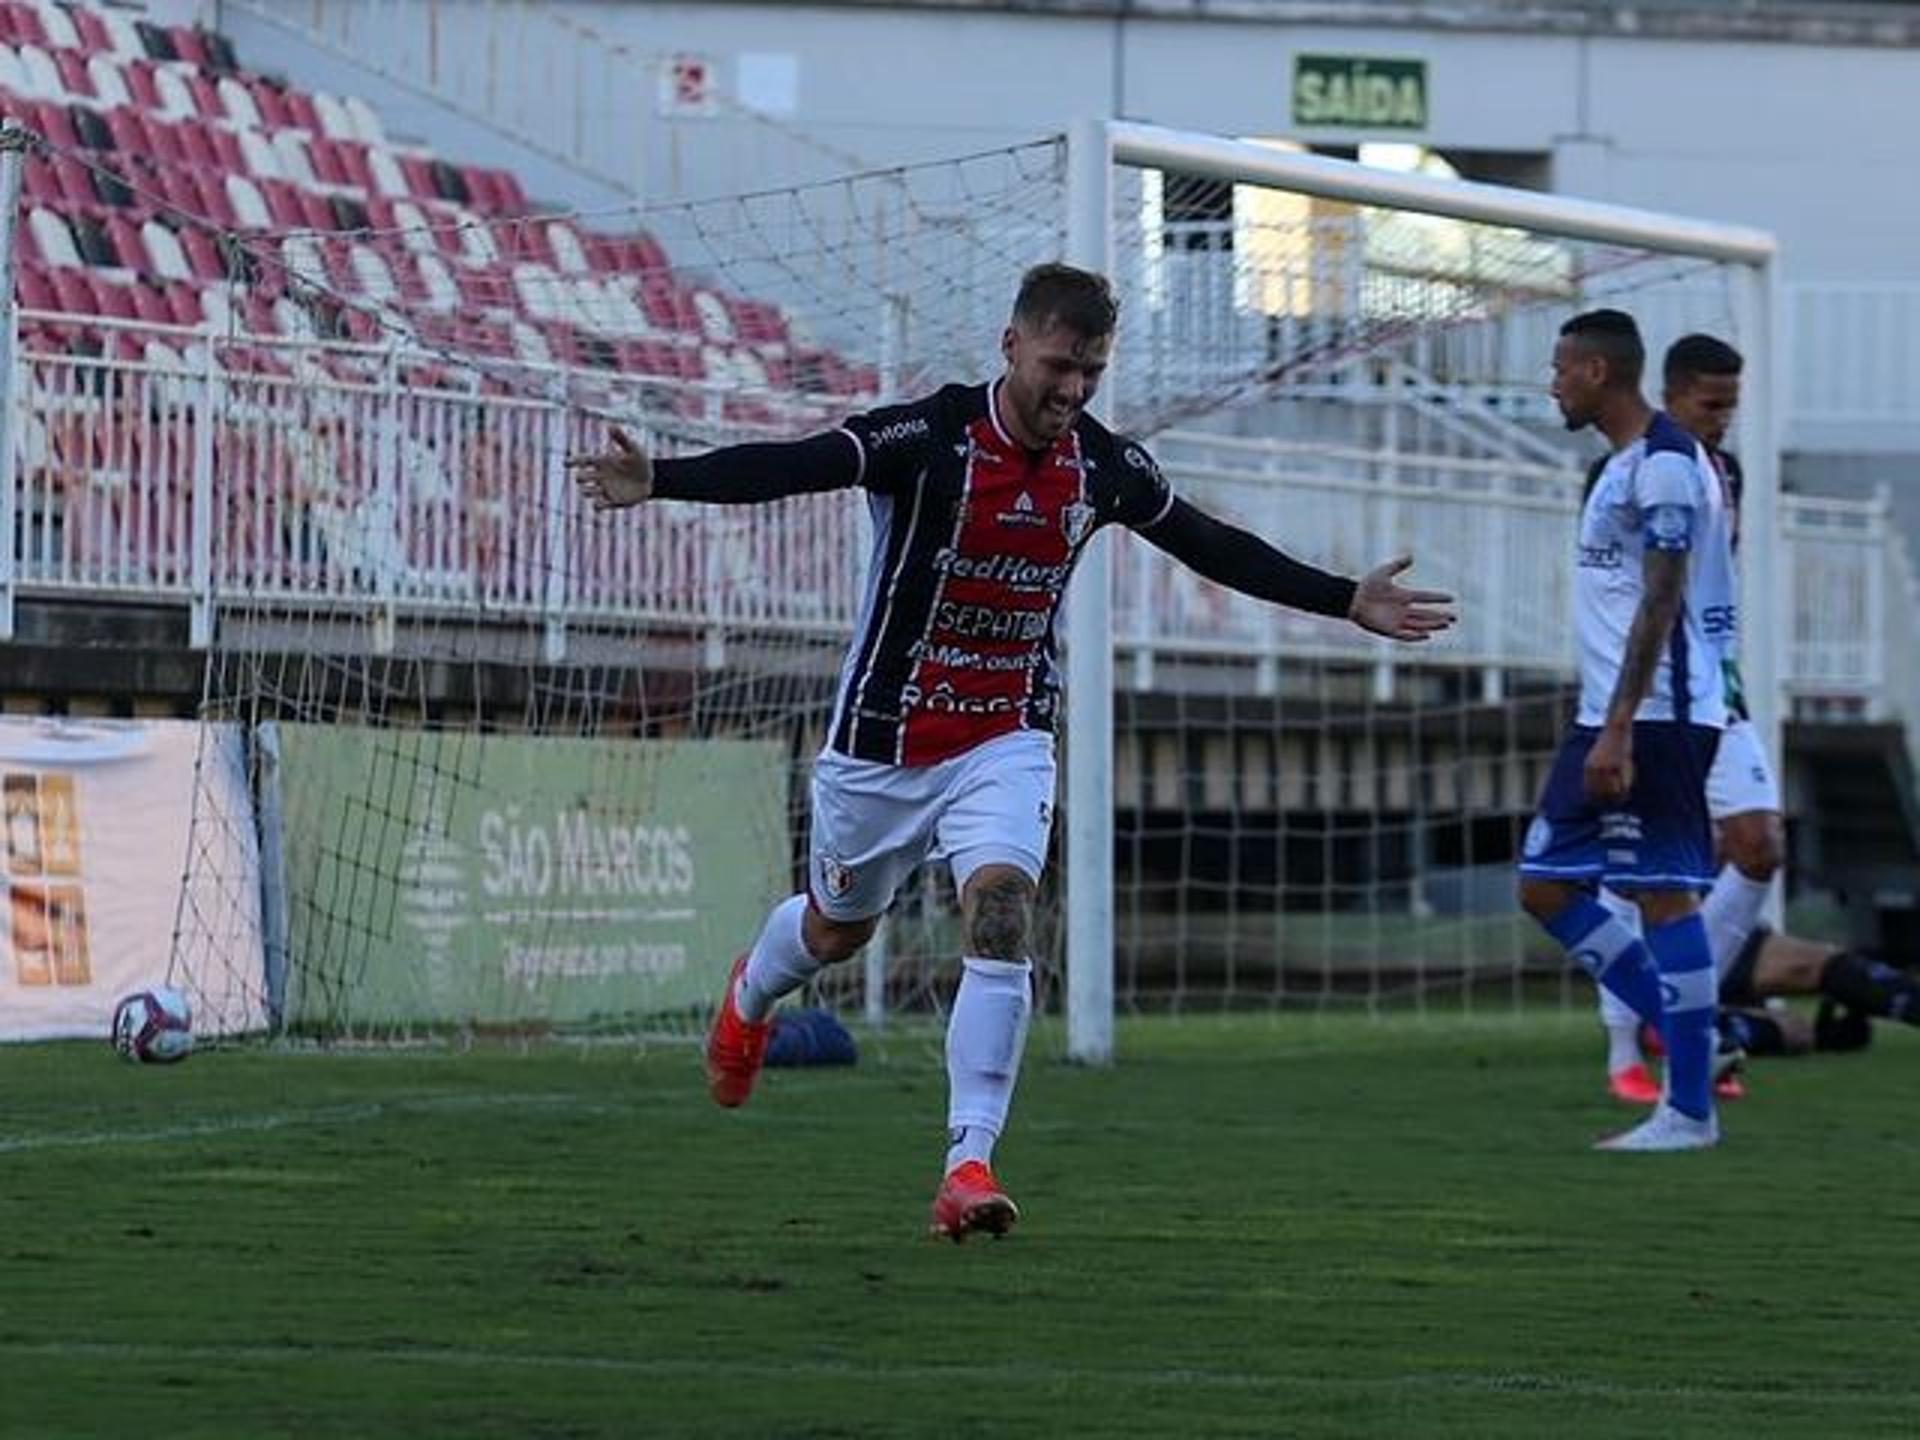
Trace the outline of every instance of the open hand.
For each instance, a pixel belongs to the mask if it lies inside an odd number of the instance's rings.
[[[1402,555],[1375,568],[1358,581],[1348,617],[1362,628],[1385,637],[1408,642],[1422,642],[1453,625],[1455,617],[1449,608],[1454,598],[1445,592],[1404,589],[1395,578],[1414,564],[1411,555]]]
[[[569,456],[565,464],[573,472],[576,485],[581,495],[591,502],[596,513],[631,506],[647,500],[653,494],[653,461],[620,427],[609,427],[611,449],[595,454]]]

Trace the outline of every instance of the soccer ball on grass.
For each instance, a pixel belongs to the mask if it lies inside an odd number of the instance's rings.
[[[183,993],[170,987],[159,986],[126,996],[115,1007],[110,1036],[114,1050],[131,1063],[173,1063],[185,1059],[193,1049],[191,1006]]]

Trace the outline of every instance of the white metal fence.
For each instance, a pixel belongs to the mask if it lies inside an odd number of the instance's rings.
[[[195,607],[201,637],[220,601],[541,619],[553,628],[616,621],[709,631],[843,635],[853,620],[864,556],[857,503],[847,496],[810,497],[778,507],[663,506],[600,520],[573,501],[563,462],[568,451],[599,442],[599,423],[554,402],[410,386],[394,362],[374,381],[228,370],[218,352],[190,346],[182,358],[145,361],[23,353],[15,388],[13,532],[0,555],[0,591],[172,598]],[[1354,571],[1402,549],[1416,553],[1419,578],[1459,594],[1463,623],[1418,659],[1486,670],[1563,671],[1569,662],[1567,541],[1579,478],[1570,467],[1172,431],[1155,445],[1176,486],[1202,504],[1329,566]],[[1783,507],[1787,688],[1798,713],[1877,720],[1920,717],[1920,595],[1884,494],[1863,501],[1789,495]],[[1145,676],[1155,657],[1210,655],[1255,660],[1311,656],[1392,663],[1392,652],[1347,628],[1263,606],[1208,585],[1145,544],[1127,544],[1116,559],[1115,635]],[[689,386],[692,410],[719,402]]]

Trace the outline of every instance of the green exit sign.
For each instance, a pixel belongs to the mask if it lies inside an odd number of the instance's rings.
[[[1292,80],[1292,117],[1295,124],[1305,126],[1405,130],[1421,130],[1427,126],[1427,69],[1425,60],[1296,53]]]

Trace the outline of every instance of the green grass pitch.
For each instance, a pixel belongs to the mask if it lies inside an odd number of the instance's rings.
[[[1523,1437],[1912,1436],[1920,1405],[1910,1354],[1920,1237],[1920,1044],[1890,1032],[1866,1055],[1757,1065],[1750,1099],[1727,1109],[1728,1144],[1708,1155],[1609,1157],[1585,1146],[1626,1114],[1598,1094],[1598,1037],[1584,1014],[1493,1020],[1268,1017],[1123,1025],[1121,1066],[1100,1072],[1057,1064],[1058,1034],[1038,1031],[998,1168],[1026,1214],[1011,1239],[953,1247],[922,1235],[942,1142],[944,1076],[930,1031],[890,1031],[856,1071],[773,1072],[745,1111],[721,1114],[705,1101],[691,1048],[209,1055],[167,1072],[123,1066],[101,1043],[0,1050],[0,1435],[619,1437]]]

